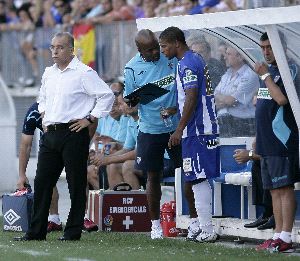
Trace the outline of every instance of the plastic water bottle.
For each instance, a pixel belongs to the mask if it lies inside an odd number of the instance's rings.
[[[166,127],[172,127],[173,125],[172,119],[171,118],[166,108],[162,106],[161,105],[160,113]]]

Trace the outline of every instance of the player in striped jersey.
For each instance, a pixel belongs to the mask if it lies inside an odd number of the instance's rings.
[[[196,237],[196,241],[201,242],[213,242],[217,239],[217,235],[214,230],[212,224],[212,193],[210,185],[207,179],[219,176],[219,131],[216,115],[213,91],[207,67],[202,57],[189,49],[186,43],[183,31],[176,27],[169,27],[160,34],[159,41],[161,49],[165,56],[170,59],[177,57],[178,61],[176,81],[178,94],[178,104],[180,115],[180,120],[178,126],[175,131],[170,137],[169,146],[177,146],[182,140],[182,146],[183,168],[185,181],[191,183],[194,194],[196,208],[200,225],[201,233]]]

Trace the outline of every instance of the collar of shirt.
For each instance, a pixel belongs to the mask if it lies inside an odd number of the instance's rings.
[[[71,61],[68,65],[64,70],[61,70],[59,69],[57,64],[56,63],[52,66],[56,69],[62,72],[63,72],[69,69],[76,70],[78,66],[79,62],[79,58],[78,60],[77,56],[74,55],[73,59]]]

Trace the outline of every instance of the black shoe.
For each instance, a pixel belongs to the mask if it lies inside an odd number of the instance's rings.
[[[255,228],[266,223],[267,221],[268,223],[268,218],[264,218],[263,216],[260,216],[258,219],[251,223],[247,224],[244,225],[245,228]]]
[[[37,240],[39,241],[46,240],[46,238],[37,238],[31,237],[27,235],[23,235],[25,236],[14,237],[13,240],[16,241],[28,241]]]
[[[258,230],[273,229],[275,228],[275,222],[274,215],[270,217],[267,222],[257,227]]]
[[[65,236],[63,236],[59,238],[58,239],[58,240],[63,241],[76,241],[80,240],[81,236],[82,235],[76,236],[71,236],[73,237],[67,236],[63,235]]]

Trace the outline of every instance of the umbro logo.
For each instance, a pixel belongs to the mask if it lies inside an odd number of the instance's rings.
[[[13,225],[16,221],[20,219],[21,217],[17,214],[11,209],[9,210],[4,214],[4,218],[9,225]]]

